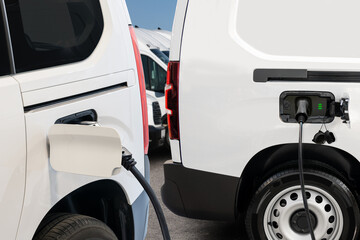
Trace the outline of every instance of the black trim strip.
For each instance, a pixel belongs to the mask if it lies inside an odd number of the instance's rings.
[[[333,71],[309,71],[305,69],[255,69],[253,75],[253,81],[256,82],[263,82],[261,83],[275,81],[297,82],[301,81],[308,82],[360,82],[360,72]]]
[[[75,95],[59,99],[46,102],[38,104],[28,106],[24,107],[24,111],[25,113],[29,111],[41,108],[52,105],[72,100],[79,98],[88,96],[104,92],[112,90],[118,88],[125,87],[127,86],[127,82],[123,82],[125,83],[122,83],[107,87],[95,90],[88,92]]]
[[[5,2],[4,0],[1,0],[0,5],[3,19],[4,29],[5,30],[7,46],[8,50],[8,54],[10,65],[10,70],[11,74],[15,74],[16,72],[14,57],[13,52],[12,44],[9,26],[6,9]]]

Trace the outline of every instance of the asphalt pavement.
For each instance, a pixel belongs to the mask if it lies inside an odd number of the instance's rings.
[[[173,240],[224,240],[248,240],[245,233],[244,229],[235,223],[191,219],[175,215],[162,203],[160,189],[164,182],[163,163],[171,158],[171,154],[163,150],[154,152],[150,152],[149,156],[150,160],[150,183],[154,190],[162,206],[169,229],[171,238]],[[146,240],[161,240],[162,236],[158,221],[154,209],[150,203],[149,222]]]

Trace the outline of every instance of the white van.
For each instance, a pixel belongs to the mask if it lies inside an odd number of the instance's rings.
[[[156,30],[152,30],[142,29],[144,31],[148,34],[153,38],[162,44],[165,48],[164,47],[161,51],[168,57],[169,57],[170,46],[171,42],[171,38],[169,38],[160,33]]]
[[[68,155],[74,154],[73,161],[69,158],[55,160],[50,153],[55,145],[50,144],[52,129],[64,126],[68,129],[76,129],[81,124],[100,125],[102,129],[108,129],[121,138],[121,144],[129,150],[137,162],[137,167],[149,180],[149,166],[147,154],[148,144],[148,130],[145,89],[140,56],[137,48],[135,34],[132,27],[125,1],[73,0],[64,1],[30,0],[6,0],[1,2],[0,47],[0,122],[0,225],[1,239],[141,239],[145,239],[148,211],[148,198],[134,176],[122,168],[110,168],[107,178],[98,172],[109,164],[106,156],[113,153],[106,152],[94,162],[83,160],[81,152],[64,151]],[[68,141],[65,149],[72,149],[74,141],[71,131],[67,133]],[[87,136],[93,131],[86,131],[77,136],[88,142]],[[88,152],[97,152],[95,144]],[[59,165],[68,171],[60,171]],[[83,155],[89,155],[85,150]]]
[[[137,36],[139,40],[140,41],[144,42],[151,50],[154,54],[166,64],[167,64],[168,59],[169,55],[165,53],[169,53],[170,44],[170,40],[162,36],[161,36],[152,30],[144,29],[145,28],[140,28],[136,26],[135,31]],[[166,56],[167,58],[163,57]]]
[[[222,1],[187,0],[178,1],[174,21],[166,95],[171,143],[172,160],[164,164],[165,183],[162,189],[162,197],[165,204],[175,213],[192,218],[226,220],[245,219],[246,228],[250,239],[309,239],[310,230],[306,220],[300,188],[298,166],[298,125],[294,117],[299,111],[299,100],[307,100],[308,118],[304,125],[303,148],[306,195],[310,212],[310,219],[316,239],[359,239],[360,149],[358,145],[360,138],[360,71],[359,32],[355,30],[360,19],[356,11],[360,6],[358,2],[310,1]]]
[[[143,66],[145,82],[148,107],[148,111],[150,142],[151,149],[163,146],[169,147],[167,127],[167,122],[165,106],[165,96],[164,92],[166,81],[168,57],[161,52],[157,46],[154,45],[149,35],[144,36],[140,28],[135,28],[136,33]]]

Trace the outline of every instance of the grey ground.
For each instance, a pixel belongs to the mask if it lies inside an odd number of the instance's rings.
[[[198,220],[181,217],[174,214],[162,203],[161,198],[160,189],[164,181],[163,170],[163,163],[171,158],[170,154],[165,151],[158,151],[154,152],[150,152],[149,156],[150,160],[150,182],[162,206],[168,225],[171,237],[172,240],[214,240],[249,240],[246,236],[245,231],[234,223]],[[162,238],[161,231],[152,205],[150,204],[149,220],[148,229],[146,240],[161,240]]]

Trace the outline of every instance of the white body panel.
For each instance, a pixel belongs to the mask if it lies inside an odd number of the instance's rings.
[[[154,46],[158,48],[162,51],[163,50],[168,50],[169,48],[170,47],[164,44],[164,43],[153,37],[153,32],[150,30],[145,29],[141,28],[135,28],[136,36],[137,34],[138,41],[142,41],[149,45]]]
[[[360,71],[360,56],[347,58],[336,53],[330,56],[324,56],[315,50],[301,56],[294,56],[289,49],[286,53],[265,51],[264,47],[270,47],[273,42],[263,37],[262,48],[258,49],[253,39],[243,39],[243,33],[238,31],[244,24],[251,28],[259,22],[244,21],[242,15],[246,12],[246,16],[253,17],[261,4],[267,5],[267,1],[256,1],[257,8],[254,2],[232,0],[223,2],[213,1],[189,1],[183,32],[181,27],[184,17],[178,10],[175,16],[170,60],[180,60],[179,104],[181,151],[182,162],[185,167],[232,176],[239,177],[250,159],[257,153],[271,146],[287,143],[296,143],[298,139],[298,124],[283,123],[279,117],[279,96],[283,91],[290,90],[328,91],[333,93],[338,101],[343,97],[350,97],[350,126],[346,125],[337,117],[327,128],[334,132],[337,140],[330,146],[344,150],[360,160],[360,149],[356,146],[360,139],[360,87],[358,83],[279,82],[253,83],[253,71],[257,68],[302,69],[328,71],[326,70]],[[304,143],[311,143],[314,135],[321,127],[317,124],[304,126]],[[333,48],[352,48],[343,42],[338,44]],[[185,0],[178,3],[177,8],[185,9]],[[323,2],[327,7],[332,9],[336,6]],[[296,20],[302,23],[304,19],[296,15]],[[320,37],[323,32],[319,31],[313,38]],[[297,9],[287,6],[281,10]],[[354,31],[350,26],[345,26],[348,31]],[[272,12],[267,7],[262,10]],[[351,32],[359,37],[359,32]],[[295,49],[297,42],[292,42]],[[271,38],[270,32],[266,37]],[[283,25],[287,22],[283,18]],[[264,34],[256,32],[251,34]]]
[[[170,39],[159,33],[155,30],[141,29],[144,31],[148,34],[153,38],[155,39],[162,44],[165,48],[164,50],[169,50],[170,48]]]
[[[147,90],[146,91],[147,98],[148,104],[148,109],[151,109],[149,105],[153,103],[151,102],[158,101],[158,103],[159,103],[162,116],[166,114],[165,103],[165,95],[162,93],[157,93],[153,91]],[[149,121],[149,125],[151,125],[150,119]]]
[[[49,147],[48,134],[57,119],[86,110],[93,109],[96,113],[99,124],[116,130],[120,136],[122,145],[130,151],[137,162],[136,166],[144,175],[144,152],[141,101],[136,64],[128,25],[131,24],[125,1],[104,1],[100,0],[104,21],[104,28],[100,41],[92,54],[83,61],[16,74],[11,77],[2,76],[0,83],[0,107],[1,131],[0,140],[1,146],[0,175],[0,231],[3,239],[31,239],[41,221],[49,210],[60,200],[70,193],[87,184],[105,178],[56,171],[51,166],[49,160]],[[113,180],[120,185],[126,196],[128,205],[132,205],[144,190],[133,175],[123,168],[107,179]],[[142,224],[138,229],[146,229],[146,225]],[[135,238],[140,239],[144,238],[135,233]],[[61,100],[55,104],[52,100]],[[63,99],[76,96],[75,98]]]
[[[99,116],[98,123],[103,126],[114,128],[119,132],[123,145],[132,153],[134,158],[139,160],[143,159],[143,146],[138,142],[137,136],[142,136],[141,119],[138,117],[134,119],[134,116],[141,116],[141,112],[138,93],[138,86],[129,88],[125,88],[110,92],[93,96],[83,98],[79,100],[68,103],[60,104],[29,112],[25,114],[26,119],[28,148],[27,159],[28,164],[27,171],[27,177],[24,207],[19,232],[18,239],[26,239],[33,234],[40,221],[47,212],[55,203],[68,194],[78,188],[86,184],[101,179],[96,177],[68,173],[58,172],[52,169],[48,161],[49,153],[47,135],[50,128],[58,118],[89,109],[94,109]],[[133,203],[142,191],[141,187],[131,173],[122,168],[119,174],[111,178],[120,183],[127,196],[129,204]],[[142,161],[138,161],[137,167],[142,173],[144,168]],[[116,111],[114,108],[113,102],[125,103],[127,104],[116,104]]]
[[[94,51],[86,60],[70,64],[44,69],[40,71],[34,71],[18,74],[15,77],[20,84],[25,106],[35,105],[39,103],[56,99],[60,96],[65,97],[86,92],[102,87],[110,86],[126,81],[129,86],[135,85],[134,78],[127,76],[123,77],[124,73],[119,72],[130,69],[132,61],[127,59],[134,59],[133,49],[129,48],[131,41],[129,34],[128,27],[121,23],[128,22],[127,14],[119,14],[119,10],[125,12],[122,1],[100,1],[103,13],[104,23],[104,29],[99,43]],[[68,83],[78,83],[70,88]],[[118,76],[113,76],[113,74],[121,74]]]
[[[1,239],[15,239],[20,218],[23,200],[25,184],[26,158],[25,126],[23,109],[19,87],[16,81],[10,77],[1,77],[0,86],[0,118],[1,122],[0,131],[0,142],[1,146],[0,151],[0,222],[0,231],[2,235]]]
[[[186,12],[188,4],[188,0],[182,0],[184,1],[179,1],[177,2],[175,14],[173,23],[171,39],[171,49],[169,57],[170,61],[179,61],[180,59],[180,52],[183,29],[183,25],[186,17]]]

